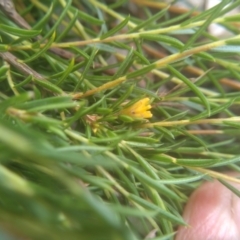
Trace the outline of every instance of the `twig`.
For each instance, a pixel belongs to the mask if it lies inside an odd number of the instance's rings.
[[[19,26],[25,29],[31,30],[31,26],[18,14],[12,1],[13,0],[0,0],[0,7],[3,12],[8,16]],[[62,58],[69,59],[75,58],[75,55],[72,53],[66,50],[55,47],[52,47],[48,50],[55,54],[61,56]],[[41,36],[37,36],[36,38],[37,40],[41,40],[42,38]]]
[[[8,52],[0,52],[0,56],[7,62],[15,67],[24,74],[27,75],[32,75],[35,79],[44,80],[46,79],[40,74],[34,70],[24,63],[18,61],[18,59],[12,54]]]

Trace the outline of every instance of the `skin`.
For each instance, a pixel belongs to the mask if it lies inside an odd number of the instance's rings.
[[[179,227],[175,240],[240,240],[240,198],[233,193],[226,187],[216,180],[210,182],[206,182],[201,185],[198,189],[194,191],[189,200],[185,208],[183,215],[184,220],[189,224],[189,227]],[[234,187],[240,190],[240,184],[231,183]],[[237,174],[231,173],[230,175],[235,175]]]

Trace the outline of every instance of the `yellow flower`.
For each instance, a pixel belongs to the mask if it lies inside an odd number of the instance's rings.
[[[151,110],[150,112],[149,110],[151,109],[150,100],[149,98],[143,98],[131,106],[120,111],[121,116],[122,115],[126,115],[133,118],[151,118],[152,116]]]

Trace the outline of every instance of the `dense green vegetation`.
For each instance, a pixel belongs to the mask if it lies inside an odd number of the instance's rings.
[[[224,15],[239,5],[240,1],[223,1],[218,5],[203,12],[164,4],[160,1],[131,0],[112,1],[104,0],[73,1],[61,0],[55,1],[21,0],[14,3],[15,8],[4,5],[7,1],[0,1],[0,197],[0,240],[8,240],[10,235],[16,239],[57,239],[127,240],[144,239],[148,234],[154,239],[173,239],[178,225],[185,224],[181,216],[183,207],[190,194],[203,180],[220,179],[224,185],[226,180],[239,181],[226,176],[223,172],[227,170],[239,170],[240,119],[239,114],[240,95],[239,46],[240,35],[239,24],[240,15],[228,16]],[[228,37],[219,39],[208,31],[210,23],[218,23],[232,34]],[[237,189],[231,189],[238,195]]]

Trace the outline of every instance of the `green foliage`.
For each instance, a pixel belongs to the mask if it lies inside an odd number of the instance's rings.
[[[15,1],[16,13],[11,18],[4,9],[0,9],[0,190],[0,238],[4,240],[14,236],[30,239],[50,239],[133,240],[144,239],[149,234],[155,233],[152,239],[173,239],[177,226],[186,224],[180,215],[190,193],[204,180],[215,178],[239,196],[239,191],[230,184],[224,176],[217,174],[224,170],[240,171],[239,143],[240,139],[239,116],[239,46],[240,32],[233,23],[239,19],[239,15],[226,17],[222,15],[239,5],[240,1],[223,1],[215,7],[204,12],[196,12],[188,9],[184,12],[172,12],[171,6],[158,5],[159,1],[150,1],[153,7],[144,5],[144,1],[90,1],[52,1],[22,0]],[[219,23],[234,34],[228,39],[219,39],[208,32],[208,26],[212,23]]]

